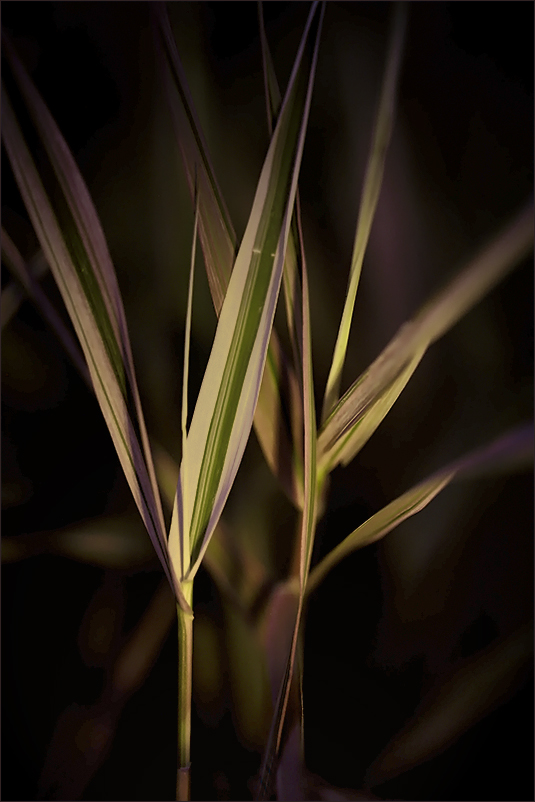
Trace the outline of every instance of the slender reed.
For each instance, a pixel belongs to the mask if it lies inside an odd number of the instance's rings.
[[[184,611],[181,607],[177,604],[178,637],[178,734],[176,800],[187,802],[190,798],[190,778],[191,758],[190,754],[191,724],[192,668],[193,644],[193,614]],[[184,594],[188,603],[192,606],[193,582],[183,583]]]

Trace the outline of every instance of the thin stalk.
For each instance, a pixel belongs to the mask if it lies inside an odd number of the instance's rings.
[[[185,612],[177,604],[178,634],[178,733],[176,798],[177,802],[190,802],[190,766],[191,712],[192,678],[193,630],[193,615]],[[191,607],[192,601],[193,582],[182,582],[183,593]]]

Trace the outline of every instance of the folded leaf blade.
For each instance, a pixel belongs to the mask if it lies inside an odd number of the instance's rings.
[[[300,319],[301,309],[299,282],[297,275],[297,254],[299,237],[296,220],[300,207],[299,197],[296,197],[296,211],[292,222],[292,226],[285,257],[283,280],[284,296],[289,337],[292,349],[293,363],[297,370],[301,361],[299,343],[299,334],[302,328],[302,324]],[[258,7],[266,105],[268,131],[271,138],[281,105],[281,96],[265,31],[263,17],[262,6],[259,2]],[[302,428],[302,421],[300,416],[297,428],[293,427],[294,441],[300,441]],[[302,465],[299,464],[299,474],[302,475]],[[301,402],[298,409],[301,410]]]
[[[374,407],[388,388],[398,384],[399,394],[409,379],[426,349],[444,334],[473,306],[501,280],[528,254],[533,242],[533,205],[529,204],[469,264],[466,268],[428,302],[413,319],[402,326],[398,333],[373,363],[354,383],[340,400],[322,427],[318,441],[318,454],[320,469],[324,472],[330,471],[340,462],[347,464],[363,444],[359,439],[358,427],[364,416],[369,414],[374,419],[368,437],[377,427],[390,407],[381,416]]]
[[[306,590],[308,596],[323,580],[329,571],[350,553],[382,538],[401,523],[422,510],[455,478],[469,478],[501,469],[509,470],[515,466],[523,467],[533,461],[534,441],[533,422],[515,428],[489,444],[470,453],[455,461],[404,493],[375,514],[350,534],[324,558],[311,572]]]
[[[383,172],[393,124],[397,86],[400,69],[406,23],[406,8],[404,3],[397,3],[395,7],[387,59],[370,152],[364,180],[355,237],[348,288],[325,393],[322,418],[325,419],[337,401],[345,359],[356,296],[363,262],[381,189]]]
[[[2,92],[3,121],[2,136],[18,186],[45,256],[50,265],[83,350],[96,394],[126,477],[147,530],[179,602],[188,608],[167,555],[164,521],[135,376],[121,297],[103,233],[87,189],[67,145],[53,119],[7,40],[5,46],[14,74],[57,180],[53,194],[45,190],[21,131],[7,93]]]
[[[184,518],[184,497],[180,479],[173,515],[169,544],[175,558],[181,538],[180,521],[188,529],[192,552],[191,566],[187,578],[192,579],[218,520],[232,484],[248,438],[259,393],[280,284],[297,185],[297,178],[303,147],[317,54],[318,23],[315,3],[308,19],[277,125],[262,170],[249,220],[236,260],[220,316],[212,350],[197,401],[187,440],[187,476],[191,495],[186,504],[188,515]],[[304,54],[307,46],[313,46],[311,68],[306,68]]]
[[[260,800],[269,798],[276,764],[280,753],[284,724],[290,696],[291,685],[295,667],[304,599],[312,553],[320,496],[322,489],[318,482],[316,452],[317,433],[313,378],[311,334],[308,279],[300,221],[298,213],[299,250],[302,273],[301,290],[301,320],[300,343],[302,382],[302,396],[304,431],[304,503],[301,518],[299,549],[299,583],[292,576],[283,591],[291,605],[284,607],[290,616],[295,611],[291,641],[284,663],[284,669],[276,680],[280,685],[260,775],[259,792]],[[299,745],[298,755],[303,748],[302,721],[292,722],[293,737]],[[272,650],[276,653],[281,644],[271,644]],[[285,623],[286,629],[291,621],[287,619]],[[293,303],[297,303],[297,295]]]
[[[155,3],[153,7],[157,31],[156,42],[175,132],[193,201],[196,183],[199,208],[199,235],[214,306],[219,316],[221,310],[237,253],[237,240],[213,169],[205,140],[174,40],[169,20],[163,4]],[[255,416],[255,429],[268,464],[289,497],[297,507],[302,505],[302,490],[293,468],[294,461],[299,464],[299,449],[293,442],[295,411],[300,398],[295,373],[287,360],[274,329],[272,333]]]

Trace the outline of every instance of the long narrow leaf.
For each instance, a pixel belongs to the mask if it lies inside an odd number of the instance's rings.
[[[269,798],[274,768],[281,749],[281,742],[296,658],[305,592],[312,553],[318,506],[318,498],[321,491],[317,479],[316,441],[317,437],[312,362],[312,353],[308,278],[299,215],[298,228],[300,235],[300,262],[302,267],[301,316],[302,323],[300,347],[302,370],[304,437],[304,506],[301,518],[299,578],[297,608],[289,652],[287,656],[262,767],[260,781],[260,799]],[[292,727],[293,738],[299,738],[301,731],[300,721]],[[295,583],[291,579],[287,590],[290,594],[295,593]],[[292,605],[286,609],[292,610]]]
[[[297,223],[297,215],[300,209],[299,194],[296,195],[296,211],[294,215],[285,258],[283,277],[284,296],[289,337],[292,348],[294,366],[297,368],[301,363],[301,356],[299,344],[299,339],[302,328],[301,313],[300,286],[298,276],[297,256],[299,235]],[[258,5],[259,15],[259,24],[266,98],[268,132],[271,138],[274,125],[280,111],[281,96],[267,39],[265,32],[261,1]],[[300,421],[299,436],[301,433],[302,421]],[[299,471],[302,475],[302,466],[299,464]]]
[[[471,477],[495,470],[501,465],[509,469],[515,464],[522,466],[533,460],[534,437],[533,432],[533,424],[527,424],[507,433],[492,443],[465,456],[439,471],[429,478],[418,484],[387,505],[350,534],[321,561],[311,572],[306,589],[307,595],[314,591],[323,580],[329,571],[345,557],[354,551],[379,540],[403,522],[426,507],[454,478]]]
[[[199,211],[198,204],[198,197],[196,195],[194,226],[188,293],[185,333],[183,371],[182,405],[181,416],[182,442],[182,458],[184,466],[187,466],[187,433],[188,399],[189,358],[192,311],[196,247]],[[184,575],[187,570],[190,552],[189,534],[188,530],[184,530],[183,539],[181,543],[180,576]],[[188,497],[188,476],[185,469],[183,478],[184,492],[184,505]],[[187,508],[184,506],[184,516],[188,514]]]
[[[380,423],[390,410],[410,379],[425,353],[426,347],[419,343],[419,347],[408,362],[404,364],[392,382],[384,388],[379,385],[382,391],[378,391],[376,395],[362,411],[347,433],[341,433],[335,445],[330,453],[329,469],[338,462],[346,464],[358,453],[375,431]],[[322,476],[324,476],[326,471],[325,463],[321,462]]]
[[[533,205],[530,204],[449,284],[421,309],[411,321],[403,325],[398,333],[374,362],[356,381],[343,396],[323,426],[318,439],[318,457],[321,472],[329,472],[340,462],[347,464],[364,444],[359,430],[363,417],[369,415],[367,439],[380,423],[389,409],[378,410],[376,405],[387,389],[397,385],[397,396],[401,392],[426,349],[447,331],[473,306],[517,265],[520,260],[529,253],[533,242]]]
[[[392,28],[385,71],[371,146],[363,186],[352,258],[349,282],[341,321],[326,387],[322,416],[322,421],[326,418],[337,401],[346,353],[354,307],[363,261],[380,193],[384,168],[394,117],[396,93],[401,61],[406,23],[406,5],[400,2],[395,5]]]
[[[237,251],[237,239],[214,173],[207,147],[172,33],[164,4],[154,3],[153,8],[156,21],[158,50],[167,97],[192,199],[194,202],[194,176],[196,176],[199,207],[199,235],[211,292],[216,314],[220,314]],[[295,374],[281,347],[274,329],[271,337],[255,415],[255,430],[268,464],[289,497],[296,506],[302,506],[302,490],[293,467],[300,464],[299,440],[294,445],[294,433],[299,431],[299,391]]]
[[[313,26],[317,4],[313,5],[307,22],[279,119],[262,170],[250,216],[222,308],[212,349],[197,401],[187,441],[187,467],[182,466],[173,513],[169,542],[172,559],[178,565],[180,546],[187,530],[191,547],[190,567],[183,579],[191,580],[196,572],[218,520],[236,474],[252,425],[275,311],[296,190],[298,173],[303,147],[317,54],[317,26]],[[305,47],[316,38],[310,71],[306,70],[303,59]],[[185,506],[183,478],[188,473],[188,498]]]
[[[150,537],[179,603],[189,609],[168,559],[163,515],[138,392],[122,303],[112,263],[97,215],[82,177],[62,135],[7,39],[4,44],[15,77],[58,181],[61,199],[53,204],[44,188],[22,134],[6,92],[2,89],[3,128],[2,136],[18,186],[45,256],[50,265],[83,350],[96,394],[128,482]],[[62,218],[62,226],[58,222],[58,211]]]

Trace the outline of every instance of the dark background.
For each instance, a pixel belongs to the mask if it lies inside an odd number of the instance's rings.
[[[531,622],[533,609],[532,474],[478,480],[450,490],[383,542],[358,552],[335,569],[311,601],[307,619],[304,692],[306,753],[308,770],[336,786],[361,789],[367,766],[414,711],[422,695],[458,664]],[[104,664],[87,659],[80,627],[92,598],[104,587],[121,613],[123,633],[133,628],[162,575],[150,551],[132,567],[114,568],[63,554],[19,550],[17,559],[5,559],[7,539],[46,535],[106,515],[137,516],[96,404],[38,313],[25,302],[3,336],[2,799],[67,798],[60,768],[55,782],[39,780],[58,716],[73,703],[83,708],[97,702],[105,682]],[[381,198],[363,274],[345,375],[346,387],[387,342],[402,322],[528,199],[533,186],[533,4],[521,2],[411,3],[398,115]],[[181,348],[192,217],[155,70],[147,3],[2,2],[2,22],[73,151],[99,211],[123,293],[148,428],[178,459]],[[316,537],[317,560],[367,517],[432,470],[532,415],[533,273],[531,256],[431,351],[383,425],[349,468],[334,472],[329,507]],[[300,185],[311,286],[317,399],[323,390],[343,300],[374,104],[378,91],[389,13],[387,3],[328,3]],[[219,179],[239,237],[243,232],[267,143],[256,3],[172,3],[171,18]],[[458,738],[445,752],[373,790],[381,799],[524,800],[533,799],[533,679],[530,664],[513,672],[503,703]],[[82,799],[173,799],[176,726],[176,631],[172,629],[151,672],[120,715],[109,757],[82,791]],[[194,712],[192,799],[251,799],[251,780],[259,769],[261,742],[241,728],[223,668],[222,699],[206,712],[199,701]],[[263,488],[258,502],[265,528],[282,548],[270,552],[272,575],[283,577],[294,519],[272,483],[253,437],[229,502],[228,517],[237,527],[254,528],[251,488]],[[287,80],[308,8],[304,3],[264,3],[267,32],[282,87]],[[216,324],[202,273],[198,272],[193,333],[192,392],[199,386]],[[2,152],[2,222],[26,258],[31,258],[37,246]],[[223,620],[223,603],[210,577],[201,570],[195,589],[196,610],[217,628]],[[49,276],[42,285],[57,299]]]

